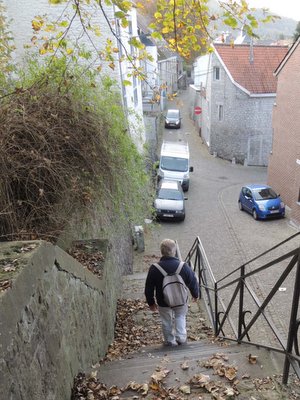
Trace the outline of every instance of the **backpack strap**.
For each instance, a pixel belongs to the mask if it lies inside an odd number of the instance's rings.
[[[183,266],[185,263],[186,262],[181,261],[179,264],[177,269],[175,273],[178,274],[180,274],[181,270],[182,270]]]
[[[155,266],[164,276],[167,276],[168,275],[166,271],[157,263],[155,263],[151,265]]]
[[[166,271],[157,263],[151,264],[154,266],[165,276],[167,276],[168,275]],[[180,274],[181,270],[182,270],[183,266],[185,263],[182,261],[181,261],[178,266],[175,272],[176,274]]]

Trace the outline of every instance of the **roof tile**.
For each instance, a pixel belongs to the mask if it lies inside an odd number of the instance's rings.
[[[252,94],[260,94],[275,93],[276,91],[277,79],[273,74],[276,69],[288,51],[288,46],[253,46],[253,63],[250,63],[250,45],[238,45],[214,44],[215,49],[230,73],[234,81],[243,87]]]

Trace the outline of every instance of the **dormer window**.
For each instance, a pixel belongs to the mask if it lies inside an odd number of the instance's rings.
[[[220,68],[218,67],[214,67],[213,70],[213,79],[216,80],[220,80]]]

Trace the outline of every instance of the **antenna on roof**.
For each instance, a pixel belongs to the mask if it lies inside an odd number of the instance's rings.
[[[253,43],[253,39],[251,36],[250,41],[250,50],[249,48],[250,52],[249,57],[250,64],[253,64],[254,62],[254,56]]]

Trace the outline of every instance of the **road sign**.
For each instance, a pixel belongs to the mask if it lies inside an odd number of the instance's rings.
[[[196,106],[194,110],[195,115],[200,115],[202,112],[202,108],[198,106]]]

